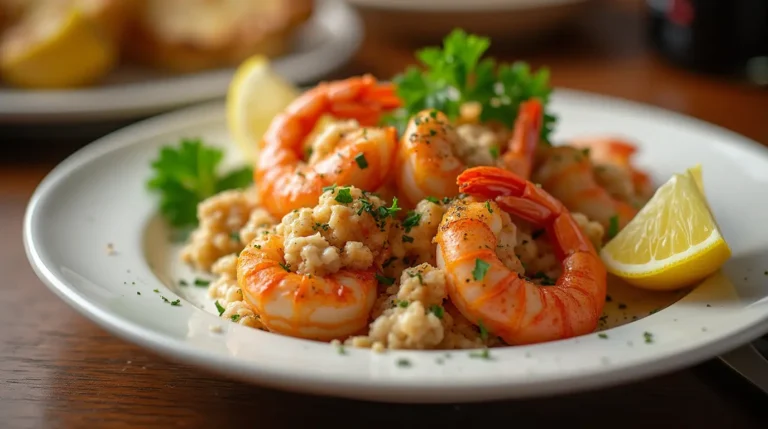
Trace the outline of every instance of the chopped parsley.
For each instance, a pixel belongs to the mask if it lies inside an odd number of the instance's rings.
[[[598,337],[602,339],[607,339],[608,337],[608,335],[604,333],[600,333],[599,332]]]
[[[485,204],[485,206],[489,213],[491,214],[493,213],[493,209],[491,208],[490,201],[486,201]]]
[[[498,159],[499,155],[499,148],[495,146],[492,147],[488,149],[491,156],[494,160]]]
[[[490,360],[490,352],[488,348],[484,348],[478,352],[472,352],[468,355],[472,358],[476,358]]]
[[[393,262],[397,260],[399,258],[395,257],[391,257],[385,261],[382,265],[383,268],[387,268]]]
[[[234,241],[240,241],[240,236],[239,232],[235,231],[234,231],[230,233],[230,238]]]
[[[472,273],[475,281],[479,281],[483,279],[487,272],[490,267],[490,264],[478,258],[475,262],[475,267]]]
[[[261,249],[262,246],[258,244],[254,244],[253,247],[257,249]]]
[[[336,201],[343,204],[347,204],[352,203],[353,199],[349,186],[344,188],[339,188],[335,199]]]
[[[647,331],[643,333],[644,341],[649,344],[653,342],[653,334]]]
[[[397,306],[401,308],[407,308],[409,304],[409,301],[405,300],[401,300],[397,302]]]
[[[290,264],[279,263],[280,267],[284,269],[285,271],[290,272]]]
[[[153,289],[153,292],[158,293],[159,293],[159,289]]]
[[[342,355],[346,355],[346,351],[343,344],[340,343],[336,345],[337,351],[338,354]]]
[[[230,318],[232,322],[236,322],[242,317],[238,314],[233,314]]]
[[[137,295],[141,295],[141,294],[138,290],[137,293],[136,291]]]
[[[323,193],[330,191],[333,192],[336,190],[337,186],[335,183],[334,184],[322,188]]]
[[[210,281],[198,278],[197,277],[194,281],[194,285],[196,286],[203,287],[208,286],[210,283]]]
[[[394,284],[395,280],[394,278],[384,276],[377,273],[376,272],[375,276],[377,280],[380,284],[389,285],[390,285]]]
[[[405,232],[409,232],[414,227],[419,225],[422,215],[414,211],[410,211],[407,215],[402,224],[405,229]]]
[[[396,361],[397,366],[402,367],[409,367],[411,366],[411,362],[407,359],[403,358],[401,358]]]
[[[438,319],[442,319],[444,314],[444,308],[441,306],[436,304],[432,304],[428,309],[428,313],[429,312],[435,315]]]
[[[218,312],[219,316],[220,316],[224,313],[225,309],[218,301],[217,299],[215,302],[215,306]]]
[[[170,302],[171,305],[174,306],[181,306],[180,299],[176,299],[176,300]]]
[[[440,200],[438,198],[430,196],[427,196],[425,199],[428,201],[438,205],[440,204]],[[767,270],[766,275],[768,275],[768,271]]]
[[[186,280],[182,279],[180,280],[179,281],[179,285],[182,286],[187,286],[188,284]]]
[[[365,169],[368,167],[368,163],[365,157],[365,156],[362,152],[358,154],[357,154],[354,159],[357,164],[361,169]]]
[[[160,195],[160,212],[173,228],[185,228],[198,226],[197,207],[200,202],[222,191],[230,189],[245,188],[253,182],[253,172],[251,167],[244,167],[230,172],[224,175],[219,175],[217,169],[223,158],[223,151],[217,148],[207,146],[199,139],[182,139],[177,146],[164,146],[159,150],[158,157],[151,162],[152,176],[147,182],[147,187]]]
[[[415,242],[414,241],[413,237],[407,235],[403,235],[402,238],[402,242],[409,243]]]
[[[610,240],[611,239],[613,238],[618,234],[619,230],[619,219],[618,215],[615,215],[610,218],[609,223],[609,227],[607,231],[607,234]]]
[[[487,329],[484,325],[482,321],[483,320],[478,320],[477,326],[478,326],[480,337],[483,341],[487,341],[488,337],[489,337],[489,333]]]

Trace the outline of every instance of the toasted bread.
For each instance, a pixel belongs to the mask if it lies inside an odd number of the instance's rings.
[[[142,0],[138,16],[130,29],[130,37],[126,38],[126,54],[132,61],[175,72],[190,72],[219,67],[234,66],[253,54],[261,54],[272,57],[286,52],[290,47],[290,37],[295,29],[309,18],[313,9],[313,0]]]

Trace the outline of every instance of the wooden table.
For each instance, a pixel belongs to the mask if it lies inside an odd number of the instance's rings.
[[[142,349],[114,338],[66,306],[36,278],[26,260],[21,239],[22,216],[29,196],[45,173],[76,147],[85,144],[87,132],[56,143],[0,129],[3,140],[0,173],[0,265],[3,291],[0,317],[0,428],[162,427],[261,427],[306,426],[326,421],[336,426],[348,424],[371,427],[396,426],[478,427],[497,422],[513,426],[546,424],[591,427],[607,425],[694,427],[766,427],[766,398],[726,371],[716,361],[646,381],[598,391],[550,399],[466,405],[415,406],[373,404],[279,392],[221,379],[187,366],[166,361]],[[768,127],[764,117],[768,109],[768,94],[746,85],[692,74],[668,66],[649,52],[644,43],[642,23],[636,4],[606,6],[548,44],[524,51],[494,53],[507,60],[523,58],[535,65],[550,65],[555,85],[615,95],[672,109],[724,126],[763,143],[768,143]],[[413,48],[391,46],[371,36],[345,74],[368,71],[387,78],[411,61]]]

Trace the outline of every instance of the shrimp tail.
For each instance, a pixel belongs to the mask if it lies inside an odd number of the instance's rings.
[[[569,253],[575,250],[596,253],[591,243],[584,235],[563,204],[536,185],[512,172],[494,167],[476,167],[465,170],[457,179],[460,192],[492,199],[504,210],[534,224],[543,226],[550,232],[560,246],[555,246],[555,253],[559,258],[563,258]]]
[[[526,179],[530,178],[540,137],[543,120],[543,107],[541,103],[538,99],[532,99],[522,103],[514,127],[514,133],[508,144],[508,150],[503,157],[503,162],[506,168],[516,173],[521,177]]]

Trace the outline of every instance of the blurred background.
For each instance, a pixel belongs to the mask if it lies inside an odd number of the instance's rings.
[[[650,103],[712,121],[763,142],[768,142],[764,111],[752,111],[748,104],[765,99],[768,82],[768,1],[760,0],[424,0],[36,0],[0,0],[0,127],[6,143],[40,146],[63,154],[124,125],[171,109],[224,96],[235,66],[256,52],[271,57],[278,72],[297,84],[310,85],[322,80],[367,72],[388,79],[414,61],[413,52],[420,47],[437,44],[454,27],[493,38],[491,54],[505,61],[526,60],[534,67],[549,66],[554,85],[592,91]],[[25,156],[5,143],[1,156],[20,160]],[[720,114],[726,104],[729,114]]]

